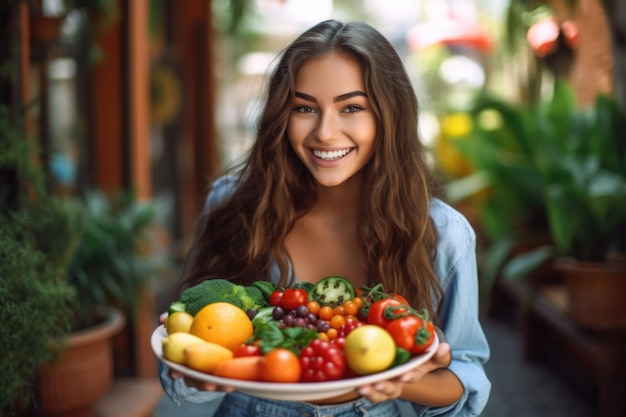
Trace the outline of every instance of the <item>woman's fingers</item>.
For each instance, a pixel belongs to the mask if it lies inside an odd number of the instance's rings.
[[[185,383],[187,386],[195,388],[202,391],[217,391],[230,392],[234,391],[234,387],[220,385],[213,383],[199,380],[192,378],[186,376],[180,372],[170,369],[169,374],[170,378],[175,379],[180,378],[184,378]]]
[[[432,361],[436,367],[435,369],[448,367],[452,359],[450,349],[450,345],[447,343],[441,343],[433,356]]]
[[[359,394],[365,397],[369,400],[374,403],[385,401],[389,399],[398,398],[401,394],[404,383],[413,383],[418,381],[425,375],[437,369],[444,368],[448,366],[451,360],[450,346],[446,343],[442,343],[438,346],[437,350],[430,360],[409,372],[406,373],[395,379],[386,381],[381,381],[377,383],[363,386],[358,389]]]
[[[441,343],[438,347],[435,353],[430,360],[421,365],[409,372],[402,375],[398,378],[401,382],[410,383],[417,382],[425,375],[437,369],[444,368],[450,364],[451,360],[450,346],[446,343]]]
[[[167,320],[168,314],[167,312],[163,313],[159,316],[159,321],[161,324],[165,324],[166,320]]]
[[[170,378],[175,379],[180,378],[184,376],[183,374],[175,370],[170,369],[169,372],[169,374]]]
[[[358,391],[360,395],[365,397],[373,403],[377,403],[391,399],[397,398],[401,395],[403,383],[401,383],[394,381],[382,381],[377,383],[360,387]]]

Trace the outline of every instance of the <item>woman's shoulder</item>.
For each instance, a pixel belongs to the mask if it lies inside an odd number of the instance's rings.
[[[430,206],[430,215],[435,226],[437,237],[437,245],[435,261],[435,266],[441,279],[445,286],[449,277],[454,275],[454,273],[461,265],[468,255],[474,256],[476,245],[476,235],[474,230],[469,222],[464,215],[450,205],[439,199],[432,199]]]
[[[434,224],[440,238],[445,237],[449,237],[453,239],[463,238],[473,240],[475,239],[475,233],[473,228],[465,216],[449,204],[439,199],[435,198],[431,200],[430,207],[430,216]]]
[[[204,210],[206,211],[210,211],[217,206],[233,195],[239,184],[239,177],[235,175],[225,175],[215,180],[211,185],[211,188],[206,198]]]

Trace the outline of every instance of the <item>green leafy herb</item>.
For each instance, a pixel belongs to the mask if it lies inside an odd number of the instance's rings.
[[[317,331],[313,329],[308,329],[301,327],[289,327],[281,329],[278,322],[274,321],[260,325],[255,331],[254,340],[260,340],[259,346],[263,354],[265,354],[276,348],[285,348],[293,352],[299,356],[302,348],[318,337]]]

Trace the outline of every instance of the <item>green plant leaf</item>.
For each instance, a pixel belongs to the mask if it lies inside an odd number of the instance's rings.
[[[511,259],[502,266],[502,277],[508,281],[516,281],[524,278],[550,258],[555,257],[555,251],[553,246],[546,245],[530,251],[521,254]]]

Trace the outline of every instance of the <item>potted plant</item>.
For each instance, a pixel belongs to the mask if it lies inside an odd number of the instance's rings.
[[[31,163],[33,154],[27,147],[29,140],[22,134],[6,108],[2,107],[0,113],[0,174],[6,185],[0,192],[0,256],[3,299],[0,308],[4,328],[11,335],[10,342],[2,343],[2,400],[0,407],[3,415],[9,415],[25,392],[36,392],[35,404],[27,400],[23,405],[35,407],[45,416],[92,416],[94,404],[109,388],[113,374],[111,337],[121,330],[127,318],[133,321],[134,309],[139,297],[160,273],[168,259],[162,252],[146,251],[152,238],[149,234],[156,221],[156,204],[136,202],[131,192],[109,197],[96,191],[73,197],[57,197],[46,192],[44,175],[38,164]],[[87,359],[88,368],[68,363],[73,359]],[[96,336],[104,340],[93,352],[89,347]],[[81,371],[87,383],[68,373],[73,370]],[[91,389],[91,394],[79,391],[84,388]],[[95,371],[104,371],[100,377]]]
[[[121,336],[132,337],[133,326],[123,326],[134,323],[136,316],[136,307],[143,294],[167,266],[167,258],[160,253],[145,249],[145,245],[150,245],[151,229],[155,224],[156,206],[151,202],[140,203],[135,200],[133,194],[128,192],[108,197],[102,191],[92,191],[85,194],[82,199],[85,226],[67,269],[67,281],[77,294],[72,303],[72,333],[60,359],[43,367],[41,381],[41,399],[42,407],[48,416],[67,415],[72,400],[78,400],[77,406],[83,407],[85,416],[91,415],[96,401],[104,394],[109,387],[116,369],[113,363],[116,354],[111,345],[111,339]],[[68,377],[68,369],[80,370],[85,379],[81,381],[77,376]],[[105,336],[106,345],[91,343],[93,335]],[[89,357],[88,368],[69,363]],[[128,342],[126,348],[133,343]]]
[[[54,341],[65,341],[70,329],[71,304],[75,292],[66,279],[67,268],[82,231],[84,218],[81,214],[81,207],[72,200],[63,200],[43,195],[43,177],[41,171],[28,164],[29,159],[28,142],[19,129],[19,122],[7,107],[0,106],[0,176],[4,182],[0,192],[0,275],[2,299],[0,306],[0,317],[3,323],[3,334],[7,335],[0,347],[0,367],[2,371],[0,379],[0,411],[2,415],[11,415],[22,407],[27,408],[32,400],[33,386],[41,367],[58,353],[50,344]]]
[[[51,257],[39,247],[32,228],[24,227],[26,222],[42,220],[31,217],[25,210],[8,215],[5,210],[0,213],[0,305],[0,318],[3,324],[3,342],[0,346],[0,415],[10,416],[22,407],[26,409],[32,401],[32,385],[43,364],[53,359],[56,352],[49,346],[52,340],[65,340],[70,330],[70,324],[67,318],[70,314],[69,304],[74,294],[73,290],[66,280],[62,263],[51,262]],[[55,223],[59,239],[56,249],[61,253],[73,246],[77,240],[74,228],[76,218],[65,215],[71,211],[61,201],[48,201],[45,209],[38,212]]]
[[[499,175],[514,192],[526,195],[524,184],[532,184],[540,203],[538,207],[545,217],[549,243],[509,259],[501,268],[504,276],[514,279],[524,276],[541,264],[551,263],[566,279],[572,317],[581,325],[590,328],[626,327],[626,314],[620,309],[626,305],[626,274],[623,263],[615,261],[616,253],[623,252],[623,239],[626,220],[626,145],[621,138],[626,128],[626,116],[616,101],[604,95],[599,95],[591,108],[577,108],[571,87],[563,81],[556,81],[552,98],[526,107],[497,104],[488,106],[502,117],[505,133],[525,151],[514,158],[499,155],[505,165],[512,160],[517,162],[512,166],[518,170],[518,179],[509,181],[501,170]],[[578,274],[583,270],[594,270],[592,278],[583,278]],[[605,278],[598,268],[611,271],[611,278]],[[601,311],[578,310],[589,306],[599,307]],[[578,284],[589,284],[594,287],[580,290]],[[577,271],[575,277],[568,276],[571,270]],[[517,169],[521,160],[524,170]]]
[[[570,132],[557,147],[543,147],[542,152],[546,158],[543,165],[544,191],[550,231],[553,243],[554,267],[564,275],[568,292],[570,313],[576,322],[585,328],[595,330],[626,329],[626,264],[623,260],[626,222],[626,144],[622,138],[626,128],[626,113],[613,99],[600,94],[591,109],[578,109],[572,113]]]
[[[470,127],[457,137],[449,138],[450,144],[470,168],[467,174],[447,181],[446,190],[449,200],[456,204],[473,204],[476,215],[477,231],[482,237],[482,244],[479,251],[482,307],[491,299],[492,289],[502,275],[502,268],[508,259],[545,243],[549,240],[547,219],[542,188],[542,178],[537,169],[534,152],[540,145],[543,135],[541,131],[543,123],[537,123],[537,117],[541,114],[532,106],[515,105],[487,94],[480,94],[464,114]],[[549,276],[538,269],[527,281],[539,286]]]

